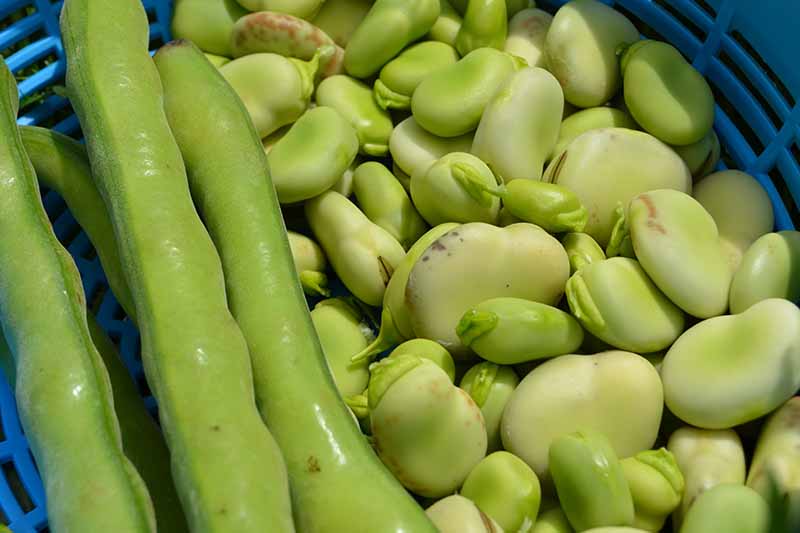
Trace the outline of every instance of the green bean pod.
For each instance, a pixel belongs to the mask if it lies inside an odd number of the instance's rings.
[[[307,111],[294,123],[284,137],[275,143],[267,157],[274,185],[279,201],[284,204],[302,201],[318,195],[329,189],[339,180],[355,159],[358,151],[358,138],[353,128],[337,111],[329,107],[319,106]]]
[[[407,250],[427,231],[427,225],[415,208],[401,184],[387,168],[378,162],[366,162],[359,166],[354,173],[354,192],[359,205],[364,213],[370,220],[390,233]]]
[[[685,488],[681,504],[674,512],[672,518],[675,531],[679,531],[685,515],[699,495],[717,485],[730,483],[743,485],[745,481],[745,457],[740,438],[734,430],[707,430],[688,427],[679,428],[670,436],[667,448],[674,456],[685,481]]]
[[[420,126],[429,132],[442,137],[458,137],[475,129],[479,124],[482,114],[496,92],[514,72],[524,66],[524,61],[504,52],[490,48],[481,48],[473,51],[451,66],[440,69],[427,77],[419,84],[412,97],[411,106],[413,117]]]
[[[156,59],[172,98],[167,99],[175,131],[190,137],[193,131],[202,139],[184,144],[186,160],[192,161],[195,197],[219,248],[225,270],[230,305],[248,340],[253,365],[256,403],[280,445],[288,468],[295,522],[299,531],[324,533],[375,528],[381,531],[433,531],[424,514],[380,463],[361,434],[336,389],[315,332],[294,269],[278,203],[268,175],[266,161],[255,131],[247,125],[245,110],[225,82],[187,46],[176,45],[160,52]],[[219,180],[220,168],[241,179]],[[259,526],[259,531],[278,529],[274,522]],[[277,480],[259,474],[273,488]],[[230,414],[241,419],[242,411],[236,408]],[[186,113],[178,112],[177,105],[189,106]],[[206,117],[207,123],[198,123],[197,116]],[[264,494],[267,489],[259,489],[255,494]]]
[[[205,52],[227,57],[231,57],[230,37],[236,21],[248,13],[236,0],[176,0],[171,21],[171,30],[174,38],[191,40]]]
[[[454,494],[441,499],[426,509],[426,513],[436,526],[440,533],[503,533],[503,529],[490,517],[483,512],[470,500],[458,494]]]
[[[508,17],[507,13],[506,0],[469,0],[462,24],[456,38],[455,46],[459,53],[463,56],[479,48],[489,47],[501,50],[504,46],[507,34]]]
[[[607,437],[600,433],[588,430],[583,430],[559,437],[550,445],[549,452],[550,469],[561,506],[571,525],[578,531],[607,526],[627,526],[633,524],[634,514],[633,499],[622,467],[612,446]]]
[[[326,77],[342,73],[344,50],[335,43],[327,34],[310,22],[288,14],[268,11],[246,14],[237,20],[231,32],[231,56],[235,58],[257,53],[273,53],[306,61],[311,60],[317,52],[325,48],[320,58],[319,76]]]
[[[634,119],[647,131],[666,143],[682,146],[692,144],[704,138],[712,128],[714,119],[714,98],[706,79],[671,45],[660,41],[646,40],[629,47],[621,59],[621,69],[624,80],[624,95],[626,105]]]
[[[731,269],[735,271],[739,266],[746,251],[758,238],[772,231],[775,219],[771,201],[765,190],[753,176],[737,170],[726,170],[709,175],[697,183],[693,191],[693,196],[713,217],[724,245],[728,251]]]
[[[474,467],[464,482],[460,494],[472,501],[485,513],[500,524],[503,529],[510,532],[529,531],[536,521],[541,501],[541,488],[537,477],[527,464],[515,456],[505,451],[499,451],[489,455]]]
[[[640,129],[631,116],[624,111],[610,107],[603,106],[580,110],[562,120],[557,141],[549,159],[563,152],[572,141],[587,131],[605,128],[624,128],[633,130]]]
[[[244,8],[251,12],[270,11],[284,13],[303,19],[312,19],[319,11],[325,0],[237,0]]]
[[[494,95],[484,111],[476,132],[471,152],[484,160],[503,182],[524,178],[537,181],[541,179],[544,164],[557,139],[563,111],[563,93],[556,79],[546,70],[539,68],[524,68],[512,75]]]
[[[173,532],[188,532],[188,528],[175,487],[170,470],[170,456],[160,428],[145,407],[143,400],[115,345],[91,313],[87,313],[88,326],[92,340],[98,351],[108,372],[113,394],[114,409],[119,421],[124,453],[136,467],[146,484],[154,505],[157,526],[159,530]]]
[[[85,147],[72,139],[54,131],[32,126],[20,127],[21,137],[41,184],[57,192],[63,199],[94,247],[113,292],[126,314],[135,322],[135,310],[130,292],[122,270],[111,223],[102,199],[94,184]],[[108,372],[112,388],[115,410],[118,416],[125,454],[130,458],[145,481],[152,498],[159,527],[172,531],[186,531],[187,527],[173,483],[169,463],[169,455],[160,430],[147,412],[137,391],[113,344],[91,314],[87,314],[89,331]]]
[[[524,59],[530,67],[546,68],[546,57],[544,53],[544,47],[547,32],[553,20],[553,16],[545,11],[534,8],[525,8],[513,15],[508,24],[508,33],[503,50],[508,53],[515,55]]]
[[[468,393],[481,410],[484,419],[488,442],[487,452],[493,452],[502,448],[502,444],[500,436],[500,425],[503,412],[510,397],[519,382],[519,378],[511,367],[499,365],[485,361],[472,367],[466,372],[459,385],[461,389]]]
[[[329,367],[340,394],[344,397],[355,395],[364,391],[368,385],[369,373],[366,362],[354,366],[350,361],[351,357],[367,346],[372,339],[373,335],[362,314],[357,307],[341,298],[320,301],[311,312],[311,318],[318,336]]]
[[[50,130],[29,126],[19,128],[22,139],[41,184],[59,193],[94,246],[104,272],[115,297],[129,317],[136,321],[136,312],[130,291],[126,282],[118,253],[111,222],[102,199],[94,183],[85,146],[66,136]]]
[[[500,206],[499,199],[486,191],[497,185],[496,178],[488,166],[476,156],[461,152],[453,152],[443,157],[432,164],[424,171],[411,175],[411,196],[417,209],[424,219],[432,226],[448,222],[479,222],[492,223],[496,221]]]
[[[269,53],[259,53],[238,58],[221,67],[220,71],[237,93],[247,109],[260,138],[266,137],[281,127],[296,121],[307,110],[314,87],[313,82],[318,70],[319,62],[319,54],[315,54],[312,60],[308,62]],[[273,90],[264,90],[271,86]]]
[[[378,72],[384,65],[408,45],[425,35],[436,21],[440,13],[439,0],[376,0],[364,19],[355,31],[345,49],[344,67],[350,75],[359,78],[367,78]]]
[[[384,295],[380,330],[376,339],[364,350],[352,358],[353,363],[363,359],[370,359],[381,352],[401,342],[415,337],[410,312],[406,304],[405,297],[409,275],[417,260],[424,254],[428,247],[440,237],[459,226],[457,223],[446,223],[434,227],[424,234],[408,251],[391,276]]]
[[[304,235],[288,230],[287,235],[296,271],[305,293],[312,296],[318,295],[326,297],[330,296],[330,291],[328,287],[328,279],[325,273],[327,266],[327,260],[322,250],[316,242]]]
[[[731,533],[765,533],[769,532],[770,512],[766,502],[758,493],[748,487],[735,484],[725,484],[716,486],[699,495],[697,499],[688,512],[681,528],[681,533],[705,533],[711,531],[723,531]]]
[[[656,532],[661,530],[667,517],[678,508],[681,503],[685,486],[685,481],[673,454],[664,447],[657,450],[649,450],[621,460],[623,471],[632,495],[635,512],[633,526],[648,531]]]
[[[382,156],[388,153],[389,140],[393,130],[393,126],[391,118],[386,110],[379,107],[373,96],[372,91],[367,85],[360,81],[345,75],[338,75],[327,78],[319,84],[316,94],[316,101],[318,105],[331,107],[337,110],[354,128],[358,136],[361,153],[372,156]]]
[[[4,61],[0,59],[0,131],[4,140],[0,147],[0,234],[0,319],[3,333],[15,363],[15,388],[20,420],[43,481],[51,527],[58,531],[145,533],[157,531],[154,509],[143,480],[124,452],[108,374],[91,339],[86,319],[86,304],[78,270],[72,258],[57,240],[42,204],[35,173],[22,141],[16,122],[19,100],[14,78]]]
[[[575,0],[562,6],[557,12],[548,31],[545,44],[548,66],[563,87],[565,99],[576,106],[585,108],[602,105],[612,98],[622,82],[617,55],[619,48],[640,40],[638,30],[623,14],[596,0]]]
[[[415,89],[427,75],[440,69],[456,63],[459,57],[455,49],[450,45],[435,41],[427,41],[409,47],[388,63],[381,69],[379,77],[374,86],[374,95],[379,106],[384,109],[409,109],[411,105],[411,97]]]
[[[562,238],[561,242],[567,252],[571,269],[570,276],[585,266],[592,263],[605,260],[606,256],[603,250],[592,237],[584,233],[568,233]]]
[[[455,365],[452,357],[446,349],[434,341],[427,339],[412,339],[399,344],[389,355],[389,357],[398,357],[404,355],[414,355],[421,358],[430,360],[439,366],[449,376],[451,381],[455,381]]]
[[[756,240],[745,253],[739,267],[734,275],[730,291],[730,313],[739,313],[759,302],[769,298],[784,298],[794,302],[800,299],[800,233],[795,231],[784,231],[765,235]]]
[[[449,138],[436,136],[422,128],[413,117],[409,117],[398,124],[392,132],[389,143],[390,152],[395,165],[409,177],[409,185],[406,190],[410,190],[410,177],[416,173],[425,171],[434,162],[452,152],[469,152],[473,142],[473,136],[469,134]]]
[[[427,36],[430,40],[444,43],[449,45],[455,47],[457,36],[463,22],[461,15],[457,12],[447,0],[439,0],[440,4],[440,12],[439,16],[429,31]]]
[[[182,158],[164,113],[162,81],[148,51],[148,23],[144,8],[139,1],[67,0],[60,21],[67,59],[67,88],[86,137],[94,178],[112,220],[123,268],[134,298],[142,340],[145,372],[159,404],[162,425],[171,454],[173,475],[191,531],[255,531],[270,523],[277,531],[293,531],[286,470],[279,449],[260,417],[253,398],[253,385],[247,343],[229,311],[219,256],[193,205]],[[217,77],[220,73],[195,49],[200,60]],[[191,117],[209,116],[208,105]],[[107,31],[109,19],[116,21],[113,34]],[[221,126],[213,122],[214,128],[204,128],[201,137]],[[113,112],[103,103],[115,101]]]
[[[374,0],[325,0],[312,22],[334,40],[340,47],[346,47],[350,39],[369,11],[374,3]]]
[[[769,495],[771,480],[776,484],[780,497],[796,503],[800,500],[800,458],[796,452],[800,446],[800,397],[796,396],[786,402],[772,414],[759,435],[746,481],[747,486],[755,490],[766,499]]]
[[[311,228],[339,277],[352,294],[369,305],[377,306],[381,304],[387,285],[395,268],[405,256],[405,250],[390,233],[373,223],[351,202],[341,195],[332,191],[328,191],[306,202],[305,213]]]
[[[572,316],[554,307],[531,301],[515,298],[493,298],[485,301],[469,309],[460,320],[456,330],[462,342],[484,359],[499,364],[511,365],[572,353],[581,346],[584,336],[582,328]]]

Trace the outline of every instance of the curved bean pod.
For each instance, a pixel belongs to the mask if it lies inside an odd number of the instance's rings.
[[[422,511],[382,465],[361,434],[336,389],[315,332],[294,269],[278,203],[271,186],[264,155],[255,132],[247,126],[246,112],[223,79],[188,45],[163,49],[156,58],[167,90],[169,115],[190,166],[195,196],[221,254],[231,308],[250,346],[257,405],[282,449],[287,466],[297,530],[312,533],[334,533],[353,530],[432,532],[432,528]],[[231,180],[219,180],[222,167]],[[258,529],[275,531],[276,525],[269,524]],[[276,479],[265,479],[275,491]],[[338,260],[329,253],[328,257],[335,267]],[[207,122],[197,122],[200,115]]]
[[[16,122],[18,100],[15,80],[4,61],[0,59],[0,134],[4,140],[0,147],[0,271],[0,323],[15,363],[15,390],[21,423],[43,479],[51,527],[59,531],[146,533],[156,531],[153,506],[142,478],[124,453],[108,375],[88,331],[85,298],[78,270],[72,258],[56,238],[42,204],[34,170],[25,150]],[[31,306],[31,295],[35,295],[36,302]]]
[[[148,51],[148,22],[144,7],[136,0],[67,0],[60,20],[67,58],[67,87],[84,132],[95,181],[112,220],[123,269],[131,290],[141,331],[145,371],[159,404],[161,420],[170,450],[176,486],[192,531],[204,532],[229,531],[262,531],[266,523],[278,531],[293,531],[285,469],[278,448],[260,417],[254,402],[250,360],[245,340],[229,311],[220,259],[193,205],[181,155],[165,117],[161,79]],[[219,72],[198,52],[199,57],[217,76]],[[116,21],[113,34],[108,31],[108,20]],[[113,113],[103,102],[115,101]]]

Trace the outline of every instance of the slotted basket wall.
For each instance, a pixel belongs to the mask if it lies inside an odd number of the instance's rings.
[[[800,223],[800,65],[796,62],[800,47],[800,3],[791,0],[603,0],[628,16],[644,36],[672,42],[707,77],[717,100],[716,128],[724,151],[720,168],[738,168],[753,174],[766,189],[774,205],[776,230],[792,229]],[[45,126],[80,139],[80,126],[63,94],[65,59],[60,37],[58,18],[63,2],[48,0],[0,0],[0,53],[18,78],[21,101],[19,124]],[[0,378],[0,523],[8,524],[15,533],[48,531],[43,486],[20,426],[13,393],[6,380]],[[56,233],[73,256],[81,272],[88,303],[97,313],[99,322],[115,341],[149,408],[155,414],[156,406],[142,374],[138,334],[112,295],[93,248],[57,194],[43,191],[44,204]],[[151,50],[170,40],[169,23],[173,0],[143,0],[151,25]],[[538,5],[553,12],[565,0],[541,0]]]

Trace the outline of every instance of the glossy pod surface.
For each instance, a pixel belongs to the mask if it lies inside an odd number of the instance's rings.
[[[324,533],[375,528],[388,531],[417,530],[429,532],[433,528],[419,508],[374,455],[336,389],[298,283],[280,211],[257,134],[248,126],[244,109],[222,78],[215,78],[210,66],[187,54],[192,50],[180,45],[162,49],[156,60],[174,99],[167,108],[192,169],[193,192],[222,258],[229,304],[248,341],[255,385],[249,385],[251,403],[255,391],[255,402],[283,451],[294,506],[287,510],[301,532]],[[263,494],[281,487],[274,476],[258,472],[258,479],[269,488],[248,491],[248,495],[263,501]],[[279,524],[273,512],[270,520],[256,529],[275,531]],[[224,404],[219,408],[238,421],[244,416],[240,408],[229,411]],[[266,452],[244,453],[240,456],[266,460]],[[222,451],[212,449],[217,458],[207,460],[211,465],[224,465],[217,457]],[[210,122],[204,127],[197,123],[198,115]],[[217,136],[208,136],[209,131],[226,132]],[[235,471],[251,473],[246,465]],[[190,106],[187,112],[172,106]],[[224,167],[229,174],[218,171],[216,165]],[[220,180],[219,175],[230,175],[230,180]],[[186,398],[195,406],[198,398]],[[264,505],[258,511],[270,513]],[[248,438],[249,450],[255,442]],[[193,84],[195,77],[205,78]]]
[[[4,140],[0,149],[0,230],[5,236],[0,243],[0,314],[3,332],[14,360],[15,387],[21,422],[44,480],[52,527],[67,531],[145,533],[156,531],[153,504],[141,477],[124,453],[108,375],[88,330],[85,299],[78,270],[71,256],[58,242],[42,205],[35,173],[24,147],[16,122],[19,101],[15,81],[4,60],[0,60],[0,132]],[[36,305],[30,305],[31,295],[36,295]],[[97,490],[98,483],[105,488],[100,494]]]

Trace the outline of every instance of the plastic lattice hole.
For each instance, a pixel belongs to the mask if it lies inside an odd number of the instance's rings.
[[[37,124],[40,127],[51,129],[64,120],[74,114],[74,112],[68,101],[53,91],[50,91],[44,98],[52,97],[54,99],[42,105],[57,105],[58,109],[48,114],[46,118]],[[35,112],[37,108],[33,107],[25,110]],[[63,87],[64,81],[62,80],[57,84]],[[45,100],[40,100],[36,103],[41,103]]]
[[[614,8],[619,12],[626,16],[636,27],[640,33],[642,35],[650,39],[665,41],[665,39],[662,34],[657,31],[631,11],[622,5],[615,3]]]
[[[696,5],[701,9],[706,12],[709,16],[713,18],[716,14],[716,10],[710,3],[705,0],[694,0]]]
[[[672,4],[671,0],[654,0],[654,3],[658,5],[670,14],[695,36],[698,40],[703,41],[707,34],[698,25]]]
[[[143,373],[136,377],[136,384],[141,396],[145,398],[152,396],[152,392]]]
[[[25,513],[32,511],[35,507],[35,505],[28,494],[13,462],[9,461],[2,464],[1,469],[4,476],[21,509]]]
[[[795,99],[786,86],[767,63],[745,37],[741,32],[735,30],[730,33],[731,38],[740,45],[759,66],[784,98],[789,108],[795,106]]]
[[[728,100],[723,91],[710,80],[708,80],[716,103],[728,117],[756,154],[761,152],[765,149],[765,144],[758,136],[736,107]]]
[[[159,49],[165,44],[163,38],[160,36],[156,37],[158,38],[152,39],[151,38],[150,45],[151,50],[157,50]]]
[[[122,307],[122,306],[117,303],[114,308],[113,312],[112,313],[112,317],[114,320],[121,321],[125,320],[126,317],[127,319],[127,315]]]
[[[104,299],[105,295],[108,290],[106,284],[102,283],[98,284],[98,288],[91,295],[87,295],[87,308],[93,313],[97,313]]]
[[[779,169],[775,167],[768,174],[778,193],[786,207],[787,211],[792,222],[796,228],[800,228],[800,210],[798,207],[797,202],[793,197],[783,176]]]
[[[119,331],[115,330],[107,331],[107,333],[109,338],[116,347],[118,351],[120,346],[122,335]]]
[[[156,11],[154,7],[150,7],[146,9],[146,12],[149,24],[152,24],[157,22],[157,15]]]
[[[0,18],[0,31],[25,18],[36,13],[38,9],[33,5],[28,5],[20,8]],[[0,13],[4,10],[0,7]],[[3,51],[3,55],[5,55],[5,51]]]
[[[800,168],[800,141],[793,143],[790,147],[790,152],[793,159],[796,165]]]
[[[780,128],[782,122],[778,114],[774,108],[754,85],[745,73],[734,61],[724,49],[719,52],[718,57],[720,61],[726,66],[737,79],[759,103],[760,107],[764,111],[776,130]]]
[[[38,530],[38,533],[50,533],[51,530],[50,530],[48,526],[44,526],[44,527]]]
[[[80,257],[88,261],[94,261],[98,256],[94,246],[88,245],[90,246],[85,247],[83,251],[81,252]]]

